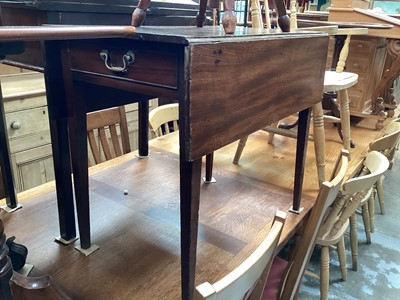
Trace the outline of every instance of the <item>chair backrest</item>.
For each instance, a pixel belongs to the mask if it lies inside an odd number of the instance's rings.
[[[250,295],[255,285],[264,271],[265,274],[265,269],[270,267],[272,261],[275,254],[278,243],[286,217],[286,213],[278,211],[275,216],[271,229],[265,239],[249,257],[231,272],[220,280],[213,284],[206,282],[197,286],[194,295],[194,300],[203,300],[208,299],[219,300],[240,300],[247,299]]]
[[[172,104],[168,104],[157,107],[149,113],[149,126],[152,133],[154,137],[159,137],[179,129],[178,123],[179,117],[179,103],[174,103]]]
[[[339,195],[332,206],[321,228],[319,233],[322,238],[335,235],[340,230],[357,208],[362,200],[370,195],[372,188],[381,175],[389,168],[389,160],[382,154],[376,151],[368,153],[363,163],[364,165],[361,175],[348,180],[343,184]]]
[[[304,229],[302,237],[294,251],[290,261],[289,262],[284,275],[281,280],[280,295],[279,299],[295,299],[302,279],[316,242],[317,236],[325,214],[328,208],[336,198],[340,190],[341,185],[347,172],[349,151],[342,149],[333,171],[332,180],[323,182],[321,186],[316,200]]]
[[[384,135],[380,138],[377,139],[370,143],[369,147],[371,151],[378,151],[384,154],[389,160],[392,165],[393,158],[400,139],[400,123],[398,119],[394,119],[391,123],[390,122],[384,132]]]
[[[127,153],[131,151],[129,140],[128,128],[124,106],[117,107],[93,112],[87,114],[87,132],[89,145],[95,162],[96,164]],[[117,131],[117,126],[119,126],[121,138],[121,144],[120,144]],[[109,132],[110,139],[109,140],[107,132],[108,130]],[[110,144],[110,140],[111,138],[111,146]]]

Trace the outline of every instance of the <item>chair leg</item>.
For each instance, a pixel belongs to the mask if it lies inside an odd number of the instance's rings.
[[[313,113],[313,129],[314,147],[316,159],[319,186],[325,181],[325,138],[324,119],[323,114],[322,103],[320,102],[313,105],[312,109]]]
[[[366,236],[367,244],[371,244],[370,227],[370,218],[368,206],[368,203],[365,203],[362,207],[362,214],[365,231]]]
[[[239,140],[236,152],[234,157],[233,164],[238,164],[239,161],[248,138],[248,136],[244,136],[246,137],[243,137]]]
[[[328,298],[329,284],[329,248],[328,246],[322,246],[321,253],[320,277],[320,299],[323,300],[327,300]]]
[[[269,132],[268,140],[268,144],[273,144],[274,137],[275,133]],[[274,122],[276,123],[272,123],[271,126],[278,127],[278,122]]]
[[[350,130],[350,121],[349,100],[348,93],[347,89],[339,91],[338,92],[340,103],[341,118],[340,116],[341,123],[343,136],[343,140],[344,148],[350,152],[351,145]],[[349,158],[350,160],[350,155]]]
[[[372,188],[371,196],[370,197],[366,206],[367,206],[369,214],[369,218],[370,230],[371,233],[374,232],[374,223],[375,205],[375,190],[376,189]]]
[[[352,213],[354,214],[350,217],[350,239],[351,245],[352,263],[352,267],[353,271],[357,271],[357,267],[358,247],[358,237],[357,230],[356,213]]]
[[[337,248],[339,258],[341,273],[343,281],[347,281],[347,275],[346,260],[345,245],[344,238],[344,234],[339,242],[338,241]]]
[[[384,200],[383,185],[384,176],[381,176],[377,182],[376,185],[377,196],[378,196],[381,213],[381,214],[385,214]]]

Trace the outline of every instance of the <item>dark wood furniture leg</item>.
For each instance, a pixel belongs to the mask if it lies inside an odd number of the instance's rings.
[[[145,20],[146,14],[146,12],[150,3],[150,0],[139,0],[138,4],[136,8],[132,14],[131,25],[137,27],[141,26]]]
[[[197,23],[197,27],[203,27],[204,24],[206,19],[206,14],[207,0],[200,0],[199,6],[199,10],[197,15],[196,18]]]
[[[210,153],[211,154],[206,155],[206,164],[205,181],[206,183],[210,183],[214,181],[212,177],[213,170],[213,166],[214,152]]]
[[[195,283],[195,276],[197,241],[199,211],[200,191],[201,169],[201,158],[194,161],[190,162],[184,160],[184,155],[181,143],[180,168],[180,195],[181,235],[181,280],[182,300],[188,300],[192,299]]]
[[[61,59],[59,53],[59,43],[56,41],[48,41],[44,43],[44,49],[45,65],[44,69],[48,106],[53,158],[55,174],[55,178],[60,230],[60,238],[56,239],[63,243],[68,243],[73,242],[76,238],[75,216],[74,207],[73,192],[72,187],[69,140],[68,137],[67,108],[62,106],[60,103],[66,103],[65,99],[59,99],[65,96],[62,71],[61,66]]]
[[[139,122],[138,131],[138,149],[139,157],[146,157],[149,155],[148,140],[148,121],[149,109],[148,105],[149,101],[147,99],[146,101],[142,101],[138,102],[138,124]]]
[[[295,175],[294,180],[294,186],[293,205],[291,211],[298,213],[301,211],[301,206],[300,208],[303,181],[305,164],[306,155],[308,142],[309,129],[309,125],[311,109],[309,108],[299,112],[299,119],[297,140],[296,151]]]
[[[0,217],[0,300],[11,300],[12,296],[10,284],[10,280],[13,274],[13,270],[11,260],[8,256],[8,247],[6,244],[6,237],[4,233],[4,224]]]
[[[89,189],[88,168],[87,134],[86,113],[85,101],[83,99],[79,100],[81,92],[74,93],[74,102],[80,105],[75,105],[74,109],[75,115],[70,119],[69,126],[69,131],[73,172],[74,176],[74,185],[77,213],[77,217],[79,226],[80,242],[80,248],[78,248],[81,252],[88,254],[97,249],[97,246],[91,244],[90,225]],[[80,90],[77,86],[75,89]],[[89,248],[94,247],[92,250]],[[85,250],[89,250],[86,253]]]
[[[13,171],[11,165],[10,149],[9,148],[7,128],[5,120],[4,105],[2,96],[1,85],[0,87],[0,118],[1,116],[0,125],[0,163],[2,179],[6,201],[6,206],[11,209],[14,209],[18,207],[16,191],[15,192]]]

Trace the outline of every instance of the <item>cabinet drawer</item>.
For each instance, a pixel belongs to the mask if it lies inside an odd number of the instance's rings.
[[[371,42],[372,41],[364,40],[356,40],[353,38],[350,43],[349,48],[349,53],[360,55],[364,56],[362,57],[367,57],[369,56],[371,52],[373,52],[376,46],[376,44]]]
[[[353,56],[349,56],[346,62],[346,67],[345,65],[346,71],[355,73],[360,75],[368,73],[370,70],[370,62],[368,59],[364,59]]]
[[[38,108],[27,110],[10,113],[6,114],[6,124],[9,138],[12,139],[18,138],[24,136],[31,135],[43,131],[49,130],[49,126],[48,113],[47,106]]]
[[[174,49],[169,49],[168,44],[161,48],[154,46],[152,47],[136,43],[132,40],[107,40],[86,42],[82,41],[70,43],[69,48],[71,67],[74,73],[75,79],[84,80],[85,76],[91,76],[102,77],[100,80],[104,80],[111,77],[114,81],[110,84],[115,85],[115,79],[119,79],[120,81],[138,84],[144,87],[149,86],[172,89],[176,90],[178,86],[178,55]],[[128,66],[124,72],[117,72],[110,70],[105,66],[105,62],[101,57],[100,53],[104,53],[105,49],[108,54],[108,58],[107,62],[109,66],[114,66],[119,67],[123,66],[123,56],[129,52],[133,53],[134,57],[133,62]],[[86,80],[90,79],[86,77]]]

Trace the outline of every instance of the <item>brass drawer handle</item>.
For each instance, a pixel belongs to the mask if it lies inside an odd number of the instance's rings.
[[[361,66],[357,63],[354,63],[353,66],[354,68],[358,68]]]
[[[19,121],[16,121],[12,122],[10,126],[12,128],[10,129],[17,130],[21,128],[21,123]]]
[[[357,48],[362,49],[363,47],[363,45],[362,44],[358,44],[357,47]]]
[[[128,51],[122,58],[123,64],[122,66],[114,66],[110,63],[109,62],[109,55],[108,50],[103,49],[100,53],[101,58],[105,63],[106,68],[114,72],[126,72],[129,65],[133,63],[135,60],[135,56],[133,52],[132,51]]]

